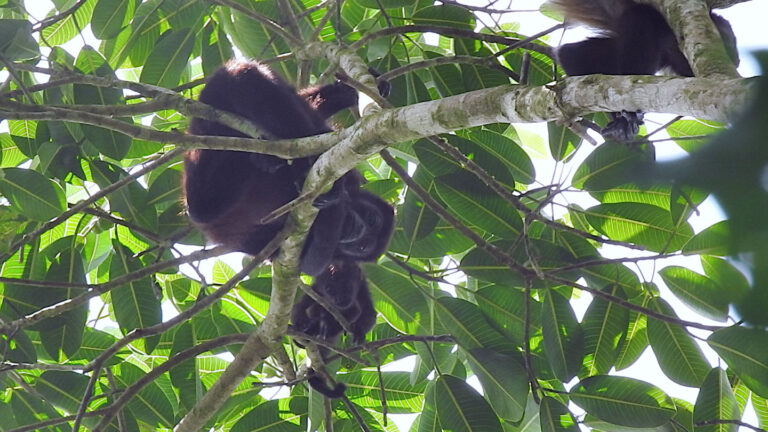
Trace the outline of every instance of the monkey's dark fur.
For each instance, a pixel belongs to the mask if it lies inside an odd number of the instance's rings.
[[[583,24],[601,31],[603,35],[561,46],[558,51],[558,60],[567,74],[573,76],[595,74],[626,75],[652,75],[667,67],[679,76],[693,77],[693,72],[687,60],[680,50],[676,37],[662,14],[650,5],[638,4],[631,0],[551,0],[551,4],[563,13],[567,20]],[[633,138],[642,122],[642,113],[612,113],[613,121],[602,131],[605,137],[628,141]],[[728,21],[716,14],[709,13],[722,38],[729,56],[738,64],[735,36]]]
[[[268,214],[298,197],[308,171],[317,156],[301,158],[289,161],[274,156],[247,152],[198,149],[187,152],[184,162],[184,188],[190,220],[212,241],[249,254],[258,254],[283,226],[287,215],[267,224],[259,222]],[[376,315],[359,261],[375,261],[386,249],[393,230],[394,216],[392,207],[379,197],[360,188],[365,181],[360,173],[354,169],[335,182],[330,192],[318,198],[314,205],[320,209],[307,237],[300,260],[300,270],[316,277],[312,289],[324,296],[342,313],[352,326],[355,340],[360,342],[375,323]],[[340,82],[298,92],[271,71],[267,66],[248,61],[230,61],[211,76],[199,97],[200,101],[249,119],[270,139],[299,138],[329,132],[328,118],[339,111],[357,104],[357,91]],[[305,295],[293,306],[293,326],[307,334],[334,342],[342,330],[331,314]],[[194,117],[188,130],[193,135],[247,136],[222,124]],[[329,397],[340,397],[339,391],[324,385],[315,388]]]

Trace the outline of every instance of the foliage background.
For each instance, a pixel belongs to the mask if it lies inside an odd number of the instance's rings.
[[[364,349],[342,345],[344,356],[328,366],[348,388],[346,399],[327,402],[305,387],[305,354],[284,335],[281,347],[258,366],[207,421],[207,428],[238,431],[326,429],[331,418],[334,430],[398,430],[385,414],[419,413],[411,430],[497,431],[624,430],[685,431],[736,430],[748,404],[757,412],[755,428],[768,428],[768,335],[765,330],[766,230],[764,224],[767,99],[764,87],[749,115],[709,144],[709,135],[723,132],[722,124],[686,118],[665,126],[674,143],[695,156],[672,165],[653,165],[656,143],[642,139],[630,146],[608,142],[594,148],[561,123],[548,123],[546,138],[501,122],[462,130],[438,138],[398,142],[358,166],[370,181],[365,187],[397,205],[398,225],[387,257],[365,269],[380,319]],[[250,261],[240,273],[216,259],[210,276],[198,271],[199,261],[223,254],[220,248],[191,252],[182,245],[205,245],[202,236],[190,229],[180,199],[180,150],[197,144],[180,139],[190,116],[206,114],[193,103],[208,74],[236,52],[268,62],[280,75],[300,85],[327,80],[339,69],[332,61],[338,42],[393,83],[389,102],[397,107],[519,82],[538,87],[563,78],[553,64],[547,39],[522,42],[516,22],[532,12],[501,11],[487,16],[472,8],[420,0],[277,1],[103,0],[57,0],[47,19],[36,23],[18,0],[0,0],[0,60],[8,73],[0,91],[0,114],[8,130],[0,135],[0,224],[1,296],[0,430],[169,430],[196,407],[246,339],[265,319],[273,285],[270,266]],[[667,379],[700,392],[694,405],[645,382],[614,375],[635,363],[644,351],[651,352]],[[720,198],[729,218],[696,233],[688,221],[710,192]],[[660,281],[702,320],[681,320],[653,282]],[[377,372],[375,366],[413,358],[411,372]],[[704,272],[669,264],[668,257],[698,257]],[[292,383],[277,399],[265,399],[264,383]],[[536,173],[534,159],[553,161],[556,177]],[[571,299],[589,300],[585,313],[578,320]],[[91,47],[81,35],[89,27],[99,44]],[[653,275],[636,271],[638,263],[654,263]],[[702,340],[718,355],[716,363],[704,356]],[[425,42],[425,31],[440,34],[436,45]],[[353,125],[349,112],[336,120],[340,126]],[[466,383],[473,375],[484,396]],[[588,118],[604,125],[604,114]],[[79,40],[78,49],[61,49]]]

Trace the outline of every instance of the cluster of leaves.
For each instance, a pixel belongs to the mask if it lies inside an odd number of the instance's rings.
[[[287,53],[298,48],[274,32],[282,23],[299,37],[355,47],[362,60],[390,74],[395,107],[512,83],[523,74],[527,85],[543,85],[554,79],[549,47],[539,40],[520,47],[514,23],[495,24],[475,33],[479,23],[470,9],[424,0],[349,0],[345,2],[217,0],[55,0],[47,19],[34,23],[19,0],[0,0],[0,55],[9,79],[0,88],[0,114],[9,131],[0,134],[0,430],[71,430],[73,422],[101,430],[169,430],[194,407],[266,314],[272,285],[268,265],[241,275],[217,260],[210,275],[181,273],[178,265],[214,255],[203,252],[179,258],[178,244],[204,245],[202,237],[190,229],[180,199],[181,153],[159,139],[185,129],[189,118],[176,108],[149,104],[160,86],[194,100],[206,76],[238,51],[251,58],[280,60],[271,67],[291,81],[301,65]],[[366,351],[348,347],[341,360],[330,363],[347,387],[347,404],[332,402],[333,430],[396,430],[384,413],[418,413],[412,431],[576,431],[580,425],[595,430],[734,430],[751,398],[761,428],[768,427],[768,334],[764,329],[727,324],[729,306],[754,290],[726,256],[732,251],[727,220],[695,234],[688,221],[708,193],[669,181],[641,182],[631,175],[638,165],[654,160],[652,145],[603,144],[578,164],[576,154],[590,151],[571,130],[548,124],[549,142],[506,124],[492,124],[437,138],[393,144],[388,153],[360,167],[370,181],[365,187],[397,205],[397,225],[387,258],[365,268],[379,318]],[[286,355],[271,356],[235,391],[207,425],[218,430],[305,430],[325,423],[323,400],[301,383],[282,398],[267,400],[260,381],[286,381],[305,355],[285,338]],[[673,294],[696,313],[723,325],[712,326],[680,320],[651,280],[641,280],[629,265],[678,255],[699,256],[705,274],[670,265],[657,272]],[[664,375],[680,385],[700,389],[696,405],[668,395],[650,383],[609,374],[633,365],[649,345]],[[718,132],[719,126],[689,119],[670,126],[667,132],[688,150],[696,137]],[[551,158],[560,171],[575,174],[553,185],[536,174],[532,159]],[[706,342],[729,368],[712,367],[688,328],[706,330]],[[416,359],[410,372],[377,372],[370,367],[406,358]],[[99,41],[99,47],[62,48],[88,28]],[[597,204],[587,208],[562,203],[564,190],[590,197]],[[587,291],[594,297],[580,321],[570,300]],[[607,260],[599,253],[606,243],[622,248],[624,258]],[[122,125],[168,134],[127,136]],[[312,76],[321,76],[329,62],[310,61]],[[424,31],[440,34],[437,45],[425,43]],[[466,382],[473,375],[480,382],[482,396]],[[547,207],[558,207],[558,221],[544,214]],[[401,66],[421,62],[423,67],[397,71]],[[577,418],[570,412],[576,405],[587,413]],[[452,284],[456,295],[448,295],[441,283]],[[218,301],[204,302],[217,292],[224,293]]]

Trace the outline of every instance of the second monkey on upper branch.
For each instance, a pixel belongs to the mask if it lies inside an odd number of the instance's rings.
[[[566,20],[583,24],[599,31],[600,35],[580,42],[565,44],[558,49],[558,60],[567,74],[573,76],[595,74],[624,75],[653,75],[666,67],[679,76],[694,77],[692,69],[680,49],[675,35],[662,14],[652,6],[638,3],[632,0],[549,0],[552,6],[563,13]],[[626,141],[632,140],[642,122],[642,112],[611,113],[612,121],[601,131],[605,137]],[[716,26],[731,59],[738,64],[735,36],[728,21],[716,14],[710,13],[711,18]]]

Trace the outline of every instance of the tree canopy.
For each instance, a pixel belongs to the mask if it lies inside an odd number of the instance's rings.
[[[599,76],[565,77],[556,63],[552,28],[537,34],[519,34],[519,22],[552,11],[513,11],[496,2],[474,7],[450,0],[56,0],[44,19],[37,20],[21,0],[0,1],[0,431],[69,430],[396,431],[391,415],[414,414],[412,431],[727,431],[768,429],[768,181],[768,87],[763,79],[741,79],[725,52],[713,28],[705,0],[650,0],[669,20],[697,77]],[[387,200],[396,208],[396,229],[386,256],[364,268],[377,312],[377,324],[361,346],[346,337],[332,349],[323,367],[315,343],[305,350],[294,344],[289,318],[297,293],[311,281],[297,272],[300,248],[316,213],[311,201],[355,166],[367,177],[364,188]],[[196,148],[243,150],[289,158],[321,154],[306,180],[301,198],[289,206],[291,224],[258,257],[242,259],[242,268],[218,257],[230,251],[210,244],[189,223],[182,200],[182,154]],[[293,141],[185,135],[191,117],[220,121],[255,138],[260,133],[250,122],[196,101],[206,77],[236,55],[260,60],[298,88],[340,79],[374,100],[361,114],[347,111],[334,118],[338,131]],[[675,114],[665,125],[646,125],[633,143],[604,142],[593,132],[608,121],[605,111],[622,109]],[[699,392],[695,402],[664,391],[655,381],[620,376],[641,358],[653,359],[668,380]],[[308,360],[348,388],[343,398],[329,401],[307,386]],[[675,162],[655,163],[656,146],[677,146],[691,155]],[[379,98],[370,65],[392,86],[387,100]],[[721,204],[726,217],[718,218],[705,200],[711,196]],[[757,415],[756,423],[741,420],[750,405]],[[545,122],[539,133],[520,124]]]

